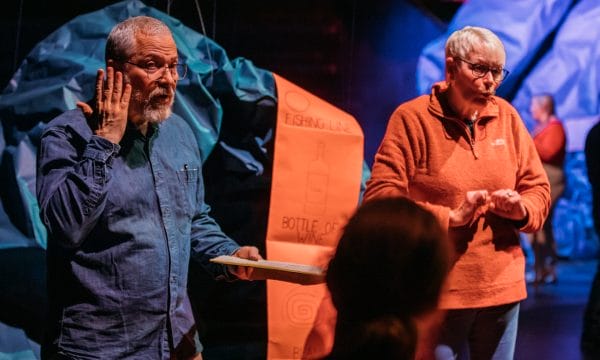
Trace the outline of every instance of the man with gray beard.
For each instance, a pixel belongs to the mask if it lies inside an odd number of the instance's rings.
[[[49,312],[47,335],[42,348],[42,358],[54,359],[201,359],[201,350],[187,292],[188,263],[190,259],[197,261],[217,279],[251,279],[252,269],[245,267],[231,267],[213,264],[208,260],[219,255],[232,255],[248,259],[261,259],[256,247],[240,246],[224,234],[208,213],[210,208],[205,204],[200,153],[191,129],[183,119],[171,113],[177,81],[186,76],[186,66],[178,61],[177,48],[170,31],[164,22],[140,15],[117,24],[108,36],[106,47],[106,71],[98,69],[95,98],[89,103],[78,103],[78,109],[68,111],[51,121],[42,136],[38,157],[37,192],[41,217],[48,231],[47,257]]]

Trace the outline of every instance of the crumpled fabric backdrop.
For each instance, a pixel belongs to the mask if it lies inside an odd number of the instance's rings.
[[[557,204],[554,225],[557,247],[560,256],[574,258],[596,256],[598,251],[598,238],[594,231],[591,213],[591,191],[586,173],[583,146],[588,129],[599,120],[600,114],[600,30],[597,23],[600,18],[600,3],[596,0],[528,0],[514,1],[470,0],[461,7],[443,35],[430,42],[422,51],[417,70],[417,88],[420,93],[428,92],[432,83],[443,79],[444,47],[447,37],[454,31],[468,25],[487,27],[496,33],[505,45],[507,56],[506,66],[511,72],[498,90],[498,94],[510,100],[519,112],[528,128],[533,129],[534,123],[528,110],[531,96],[541,93],[549,93],[555,96],[557,116],[562,120],[567,132],[567,158],[566,162],[567,184],[565,192]]]

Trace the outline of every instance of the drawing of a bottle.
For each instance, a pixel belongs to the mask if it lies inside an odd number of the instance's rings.
[[[306,213],[314,215],[320,215],[325,212],[328,189],[329,171],[329,165],[324,161],[325,145],[323,142],[318,142],[317,147],[317,157],[309,163],[307,174],[306,195],[304,209]]]

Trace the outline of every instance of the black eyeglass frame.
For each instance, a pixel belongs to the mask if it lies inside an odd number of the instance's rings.
[[[503,81],[510,73],[510,71],[504,68],[500,68],[501,72],[496,75],[495,76],[494,71],[499,69],[480,64],[472,63],[462,58],[458,57],[453,57],[456,59],[465,63],[469,65],[473,75],[477,78],[481,78],[487,75],[488,71],[492,74],[492,78],[496,81]]]
[[[147,66],[147,64],[140,64],[129,61],[123,61],[123,62],[137,67],[143,70],[147,73],[148,77],[150,78],[158,72],[162,70],[164,73],[164,69],[167,68],[171,75],[173,77],[177,76],[176,80],[184,79],[187,74],[187,65],[183,63],[170,64],[166,64],[160,67],[155,65],[151,66]],[[172,72],[175,71],[175,74]]]

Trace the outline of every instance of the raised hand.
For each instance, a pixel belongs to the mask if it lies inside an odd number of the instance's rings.
[[[96,135],[103,137],[114,143],[119,143],[123,136],[126,128],[127,122],[129,103],[132,91],[131,84],[124,84],[123,74],[119,71],[114,72],[114,68],[109,66],[106,72],[106,80],[104,80],[104,71],[100,68],[97,73],[96,86],[96,92],[92,103],[94,107],[93,109],[89,104],[82,102],[78,102],[77,105],[83,112],[91,128]]]
[[[487,204],[489,196],[487,190],[477,190],[473,191],[469,191],[465,194],[465,198],[462,204],[457,208],[450,211],[449,222],[450,227],[456,227],[465,225],[471,222],[479,214],[483,212],[483,207]]]
[[[527,212],[523,204],[519,193],[510,189],[502,189],[493,192],[490,197],[489,211],[499,216],[513,220],[522,220],[527,216]]]

